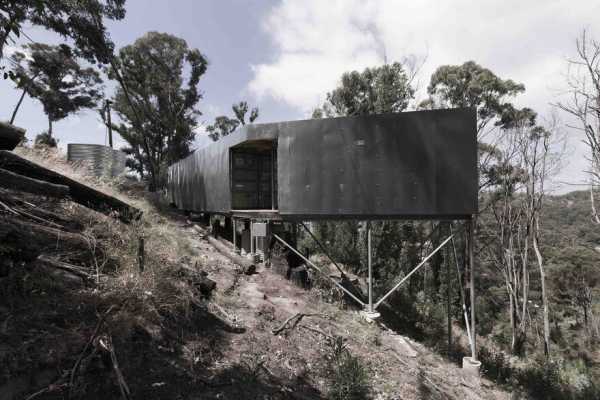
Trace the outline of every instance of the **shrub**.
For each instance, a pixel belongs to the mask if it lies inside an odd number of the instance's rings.
[[[561,399],[568,398],[564,390],[564,384],[560,374],[561,367],[560,363],[555,361],[544,361],[546,362],[537,363],[529,367],[519,371],[517,378],[520,383],[532,398],[537,399],[557,400]]]
[[[35,141],[35,145],[44,145],[50,147],[57,147],[57,140],[53,137],[46,131],[44,131],[36,136]]]
[[[493,352],[482,346],[480,347],[478,357],[482,364],[483,368],[483,372],[488,378],[501,384],[505,384],[509,383],[513,373],[509,358],[502,352]]]
[[[359,358],[352,355],[345,346],[343,338],[339,337],[335,337],[329,344],[330,350],[328,357],[328,367],[330,388],[328,398],[331,400],[356,400],[368,398],[370,393],[370,386],[368,380],[368,374],[366,369]]]

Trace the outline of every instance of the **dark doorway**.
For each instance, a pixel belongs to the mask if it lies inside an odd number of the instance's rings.
[[[276,141],[266,140],[259,140],[245,142],[231,149],[231,186],[232,210],[246,210],[277,209],[277,198]]]

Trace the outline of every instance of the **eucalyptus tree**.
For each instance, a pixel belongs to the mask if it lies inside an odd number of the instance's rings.
[[[0,0],[0,59],[2,59],[4,46],[12,36],[20,37],[23,24],[28,23],[48,29],[55,32],[61,36],[73,40],[78,53],[89,61],[108,64],[113,51],[114,45],[110,39],[105,24],[105,19],[112,20],[122,20],[125,15],[125,0]]]
[[[423,108],[429,108],[464,107],[475,108],[477,112],[477,134],[479,150],[480,190],[494,184],[492,168],[500,155],[496,145],[500,139],[499,132],[496,128],[510,122],[511,100],[519,94],[525,92],[525,86],[510,79],[502,79],[489,69],[481,66],[473,61],[468,61],[460,65],[447,65],[441,66],[432,74],[427,90],[430,97],[419,105]]]
[[[326,95],[326,101],[313,111],[313,118],[366,115],[384,113],[397,113],[405,110],[414,96],[414,89],[411,85],[411,77],[402,63],[395,62],[390,64],[367,68],[362,71],[352,71],[342,74],[338,86]],[[335,259],[351,267],[356,272],[363,272],[365,246],[361,231],[361,224],[356,221],[344,221],[342,222],[323,222],[316,225],[317,236],[323,241],[328,243],[328,248]],[[378,266],[376,273],[378,278],[393,278],[399,273],[401,265],[400,259],[404,254],[402,244],[404,239],[416,241],[415,235],[406,235],[407,232],[416,232],[417,230],[409,229],[401,223],[387,221],[371,223],[375,246],[374,251],[374,264]],[[380,279],[383,283],[386,279]]]
[[[96,69],[89,67],[82,67],[70,47],[66,45],[55,46],[44,44],[34,43],[24,46],[23,51],[16,52],[11,57],[15,66],[12,71],[17,88],[23,91],[13,113],[12,121],[13,121],[23,98],[26,93],[41,103],[48,120],[48,129],[46,137],[48,143],[54,143],[53,134],[53,123],[83,109],[96,107],[98,102],[102,97],[102,81]]]
[[[233,118],[223,115],[216,117],[214,123],[207,126],[206,129],[210,138],[214,141],[216,141],[223,137],[228,135],[235,131],[240,125],[246,125],[246,116],[248,113],[249,108],[246,101],[240,101],[240,102],[232,105],[232,109],[234,116]],[[249,123],[253,123],[259,116],[259,111],[257,107],[253,107],[247,119]]]
[[[595,205],[595,195],[594,190],[600,186],[600,42],[589,35],[584,29],[575,42],[576,56],[568,60],[567,89],[570,96],[569,100],[559,103],[558,107],[576,119],[576,125],[571,127],[583,132],[584,142],[588,149],[588,160],[590,164],[588,171],[590,179],[590,194],[592,217],[595,223],[600,224],[600,218]]]
[[[109,77],[117,79],[120,84],[111,102],[121,122],[111,125],[129,145],[124,149],[131,157],[130,165],[142,176],[148,178],[150,191],[156,190],[164,178],[167,166],[191,153],[190,147],[195,137],[197,118],[201,113],[196,107],[202,96],[198,88],[200,78],[207,70],[208,62],[198,49],[190,49],[185,40],[166,33],[149,32],[132,44],[121,48],[109,69]]]

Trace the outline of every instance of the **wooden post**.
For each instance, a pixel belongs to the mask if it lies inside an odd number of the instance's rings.
[[[111,102],[110,100],[106,100],[106,110],[107,122],[109,141],[109,145],[112,150],[113,147],[112,125],[111,123],[111,113],[110,106]]]
[[[137,254],[139,271],[142,272],[144,271],[145,258],[144,241],[144,237],[140,235],[138,245],[138,256]]]

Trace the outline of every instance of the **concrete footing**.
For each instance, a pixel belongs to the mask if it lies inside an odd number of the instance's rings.
[[[478,387],[480,384],[480,374],[481,362],[470,357],[463,357],[463,361],[462,365],[464,378],[467,384],[472,387]]]
[[[364,319],[368,322],[375,322],[381,316],[379,312],[374,311],[372,312],[366,311],[362,311],[361,313]]]

